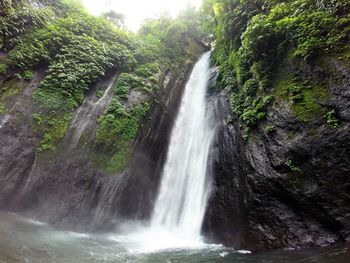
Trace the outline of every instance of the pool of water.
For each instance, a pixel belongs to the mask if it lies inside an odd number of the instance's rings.
[[[0,212],[0,263],[26,262],[45,263],[54,262],[61,263],[116,262],[125,262],[129,263],[144,262],[155,263],[159,262],[172,263],[176,262],[187,263],[193,262],[210,263],[214,262],[223,263],[229,262],[244,263],[261,263],[302,262],[335,263],[346,263],[350,262],[350,246],[345,246],[329,249],[320,249],[297,251],[275,251],[267,253],[255,254],[248,254],[247,251],[237,251],[233,249],[229,249],[219,245],[207,245],[203,244],[199,246],[190,248],[166,249],[158,250],[154,248],[150,250],[139,249],[136,245],[132,243],[128,236],[113,233],[107,234],[85,234],[58,230],[46,224],[21,217],[15,214]],[[154,240],[155,244],[160,240]]]

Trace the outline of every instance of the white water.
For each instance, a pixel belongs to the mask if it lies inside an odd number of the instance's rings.
[[[180,236],[186,240],[197,241],[200,237],[200,233],[208,196],[210,189],[207,178],[207,171],[209,150],[214,131],[214,129],[211,125],[212,114],[207,111],[207,102],[206,95],[209,76],[209,61],[210,53],[206,53],[196,64],[185,88],[183,99],[172,134],[167,157],[163,172],[159,195],[156,201],[151,223],[152,227],[161,227],[175,235]]]
[[[4,127],[11,117],[11,115],[7,114],[5,116],[0,119],[0,129],[2,129]]]
[[[206,96],[209,77],[209,68],[210,54],[208,51],[196,64],[186,85],[181,105],[172,133],[166,161],[162,175],[160,188],[149,227],[145,229],[139,229],[127,237],[130,241],[138,243],[144,251],[178,248],[198,248],[207,246],[202,242],[201,229],[210,190],[210,178],[207,171],[209,164],[208,156],[214,132],[213,117],[212,111],[208,105]]]
[[[78,143],[84,132],[88,130],[92,130],[95,126],[97,122],[98,117],[102,114],[111,100],[113,95],[113,89],[115,82],[116,76],[114,76],[104,93],[103,96],[96,101],[92,98],[87,97],[84,101],[82,106],[79,109],[75,116],[69,129],[67,133],[67,137],[70,141],[70,148],[73,149],[77,147]]]

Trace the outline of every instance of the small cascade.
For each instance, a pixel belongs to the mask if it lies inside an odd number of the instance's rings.
[[[12,116],[15,111],[16,111],[17,107],[21,105],[20,101],[17,101],[7,113],[1,117],[0,118],[0,129],[4,128],[7,123],[14,117]]]
[[[11,116],[10,114],[6,114],[1,118],[0,119],[0,129],[2,129],[4,127],[11,117]]]
[[[84,132],[88,130],[93,130],[97,123],[99,117],[105,110],[112,99],[114,92],[113,92],[115,81],[117,76],[115,75],[109,83],[107,88],[104,93],[103,96],[96,101],[96,96],[90,96],[86,97],[86,98],[81,106],[78,110],[67,133],[65,140],[69,142],[69,146],[71,150],[76,148]]]

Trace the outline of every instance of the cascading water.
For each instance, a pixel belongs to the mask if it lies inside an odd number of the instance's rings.
[[[106,108],[110,102],[113,96],[113,90],[115,82],[117,76],[115,74],[110,81],[107,88],[104,92],[103,96],[96,101],[96,96],[86,98],[76,114],[68,131],[65,140],[69,141],[70,149],[76,148],[84,132],[88,130],[92,130],[96,125],[98,118],[103,112]]]
[[[206,53],[195,66],[185,89],[182,104],[173,130],[169,147],[167,159],[164,167],[160,189],[153,213],[151,224],[154,227],[161,227],[187,239],[199,239],[201,228],[209,191],[209,184],[207,178],[207,171],[209,150],[214,131],[212,125],[212,115],[207,106],[206,94],[209,76],[209,61],[210,53]]]
[[[195,247],[203,244],[201,240],[201,228],[210,189],[210,178],[207,171],[209,166],[209,152],[215,128],[213,111],[207,101],[206,95],[209,77],[210,52],[207,52],[196,64],[186,85],[182,101],[172,133],[165,164],[162,175],[161,184],[149,227],[145,230],[140,230],[129,238],[141,244],[144,249],[152,250],[172,248]]]

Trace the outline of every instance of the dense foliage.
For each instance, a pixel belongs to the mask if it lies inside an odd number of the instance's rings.
[[[99,17],[90,16],[78,1],[70,0],[19,0],[15,1],[0,1],[0,51],[7,56],[0,57],[0,75],[12,76],[15,83],[25,83],[38,78],[37,72],[45,70],[45,75],[31,96],[39,109],[33,116],[33,131],[42,138],[38,150],[42,153],[50,151],[54,153],[68,130],[76,109],[80,106],[86,96],[94,90],[96,101],[105,95],[106,89],[96,85],[113,74],[118,74],[111,103],[99,118],[94,140],[89,147],[92,152],[94,165],[109,172],[121,172],[126,166],[130,158],[133,142],[137,135],[141,119],[147,115],[151,104],[157,93],[161,76],[185,62],[191,54],[189,41],[199,38],[203,35],[199,29],[199,16],[195,9],[189,5],[176,19],[164,13],[157,18],[145,21],[139,33],[135,34],[127,31],[123,23],[123,16],[113,11],[105,13]],[[6,99],[21,92],[10,87],[0,89],[5,94],[1,97],[0,114],[6,111]],[[81,147],[85,147],[87,142],[83,140]],[[128,98],[132,92],[133,99]]]
[[[161,14],[158,19],[147,19],[139,31],[139,37],[153,46],[153,48],[147,47],[153,54],[162,65],[170,66],[174,67],[183,63],[187,56],[191,55],[192,52],[189,51],[189,39],[202,39],[204,36],[204,32],[200,27],[200,16],[193,6],[189,6],[182,11],[176,19],[172,18],[169,14],[165,13]]]
[[[256,0],[206,0],[202,8],[203,13],[207,14],[206,27],[212,29],[215,33],[215,48],[214,57],[216,62],[220,67],[220,73],[218,87],[228,87],[232,90],[231,102],[233,111],[250,127],[254,126],[258,120],[265,118],[265,109],[273,99],[271,96],[276,96],[274,84],[278,70],[285,60],[298,60],[309,63],[319,56],[323,54],[340,52],[346,48],[350,29],[350,19],[349,15],[350,1],[346,0],[342,1],[290,0],[276,0],[272,1]],[[298,95],[300,104],[303,100],[304,93],[300,91]],[[297,89],[307,90],[301,86]]]
[[[107,109],[105,114],[99,118],[99,127],[96,133],[96,139],[97,147],[112,156],[112,158],[104,158],[104,156],[95,156],[95,162],[99,166],[106,167],[107,171],[113,171],[120,172],[125,168],[130,158],[132,149],[132,143],[137,135],[140,121],[149,113],[149,102],[141,102],[134,105],[129,105],[127,108],[122,104],[128,102],[129,93],[133,91],[138,91],[151,96],[156,92],[159,86],[160,69],[158,63],[148,63],[137,66],[133,73],[123,73],[119,76],[114,88],[115,95]]]

